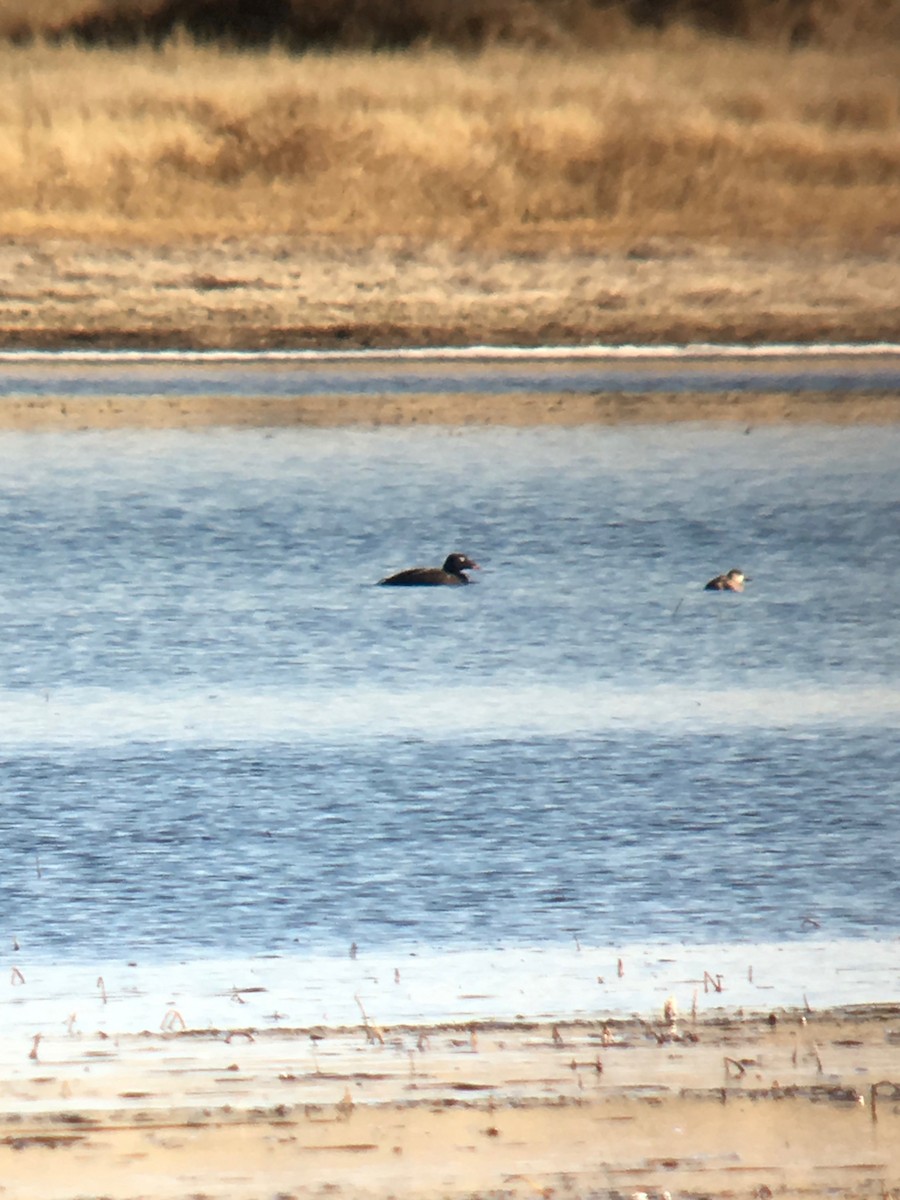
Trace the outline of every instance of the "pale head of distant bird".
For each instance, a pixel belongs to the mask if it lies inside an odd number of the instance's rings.
[[[725,574],[716,577],[708,582],[705,590],[716,591],[743,592],[744,583],[749,579],[739,568],[732,568]]]

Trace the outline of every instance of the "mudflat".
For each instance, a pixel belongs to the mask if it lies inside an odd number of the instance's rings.
[[[117,246],[88,241],[10,241],[0,246],[0,272],[8,285],[0,293],[0,347],[51,349],[347,349],[437,346],[502,346],[895,341],[900,330],[900,265],[890,253],[737,250],[659,240],[595,254],[551,252],[512,255],[434,245],[417,249],[387,237],[358,250],[321,240],[276,239]],[[90,396],[6,396],[0,404],[0,427],[11,429],[321,425],[484,424],[521,425],[731,420],[757,424],[782,421],[893,422],[900,418],[900,395],[881,393],[708,394],[418,395],[239,397],[144,397],[137,401]]]
[[[652,239],[594,253],[546,248],[515,254],[436,243],[420,246],[385,237],[359,247],[327,240],[279,238],[169,243],[104,244],[95,240],[9,240],[0,245],[0,346],[7,348],[231,348],[254,349],[491,345],[540,345],[894,341],[900,336],[900,240],[869,253],[837,248],[739,248],[696,243],[685,239]]]
[[[70,1030],[27,1045],[5,1045],[0,1107],[0,1176],[4,1195],[17,1199],[152,1196],[156,1198],[277,1196],[412,1197],[656,1196],[765,1197],[776,1195],[886,1198],[900,1194],[900,1009],[893,1005],[816,1012],[786,1011],[749,1015],[721,1010],[698,1017],[631,1018],[546,1024],[517,1020],[467,1025],[293,1029],[180,1029],[112,1035]]]

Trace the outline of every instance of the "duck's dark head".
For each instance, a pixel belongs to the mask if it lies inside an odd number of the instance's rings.
[[[476,570],[480,569],[478,564],[465,555],[458,553],[453,553],[448,556],[443,565],[443,570],[450,574],[463,577],[466,570]]]

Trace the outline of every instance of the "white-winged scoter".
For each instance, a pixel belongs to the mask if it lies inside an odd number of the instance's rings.
[[[478,564],[463,554],[453,553],[446,558],[442,567],[415,567],[384,578],[378,582],[382,585],[397,586],[446,586],[465,585],[471,582],[464,571],[479,569]]]

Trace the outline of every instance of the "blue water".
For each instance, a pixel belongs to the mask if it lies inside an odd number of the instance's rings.
[[[54,961],[100,954],[276,953],[404,944],[439,948],[660,940],[720,942],[889,936],[900,932],[900,882],[895,861],[900,793],[898,586],[900,582],[900,430],[871,427],[744,429],[674,426],[575,430],[238,431],[0,435],[0,497],[5,625],[0,651],[0,932]],[[459,550],[482,562],[476,588],[380,590],[381,575]],[[704,593],[703,582],[735,565],[752,577],[743,596]]]
[[[618,393],[829,392],[839,396],[854,392],[896,391],[900,384],[900,347],[896,343],[745,345],[724,344],[679,346],[471,347],[382,350],[211,351],[37,351],[0,349],[0,397],[69,396],[112,396],[137,405],[145,396],[376,396],[404,394],[513,394]]]

